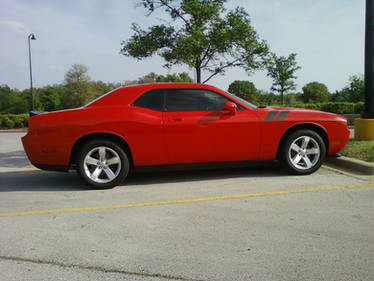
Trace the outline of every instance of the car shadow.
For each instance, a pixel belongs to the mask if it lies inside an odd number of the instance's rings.
[[[244,177],[248,178],[255,177],[274,177],[285,176],[287,175],[281,168],[277,162],[265,162],[267,163],[253,164],[249,163],[244,166],[222,166],[211,168],[204,167],[200,168],[184,168],[184,171],[177,168],[169,170],[155,167],[157,168],[142,169],[130,174],[122,186],[129,186],[140,185],[155,184],[170,183],[187,182],[207,180],[212,180],[232,178],[239,178]]]
[[[271,177],[283,177],[288,175],[281,170],[280,164],[274,162],[265,164],[253,165],[245,167],[234,167],[202,169],[174,170],[162,170],[155,168],[137,171],[130,174],[124,183],[116,188],[130,188],[133,186],[157,184],[215,180],[220,179],[236,178]],[[58,172],[52,172],[37,170],[39,171],[12,172],[0,173],[0,192],[31,191],[88,191],[93,190],[85,185],[74,171],[68,173]]]
[[[87,186],[82,182],[77,174],[73,172],[66,173],[60,172],[51,172],[38,170],[36,171],[12,172],[8,172],[0,173],[0,192],[28,191],[80,191],[89,190]]]

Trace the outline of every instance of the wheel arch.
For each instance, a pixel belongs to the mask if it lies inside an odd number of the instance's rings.
[[[308,129],[315,132],[320,135],[322,139],[324,142],[326,149],[326,155],[328,154],[329,148],[329,142],[327,133],[325,129],[321,126],[316,124],[310,123],[303,123],[291,127],[286,130],[282,136],[280,141],[278,145],[277,154],[277,158],[279,158],[279,153],[283,143],[287,138],[290,134],[298,130]]]
[[[96,133],[91,133],[83,136],[78,139],[74,144],[70,154],[70,165],[75,164],[76,164],[77,160],[76,158],[78,154],[79,149],[86,143],[94,139],[98,139],[98,138],[110,140],[115,142],[121,146],[125,151],[128,155],[130,164],[131,166],[133,163],[133,159],[130,147],[125,139],[117,135],[112,133],[100,132],[94,132]]]

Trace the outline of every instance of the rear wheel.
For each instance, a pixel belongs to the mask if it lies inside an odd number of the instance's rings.
[[[79,152],[78,159],[78,166],[77,170],[82,179],[91,187],[104,189],[113,187],[121,183],[126,177],[129,171],[129,166],[130,168],[128,157],[122,147],[115,142],[104,139],[98,139],[86,143]]]
[[[315,132],[311,130],[297,130],[286,136],[280,148],[279,155],[279,160],[285,167],[289,172],[296,174],[310,174],[314,172],[319,169],[323,162],[325,158],[326,154],[326,148],[325,144],[320,135]]]

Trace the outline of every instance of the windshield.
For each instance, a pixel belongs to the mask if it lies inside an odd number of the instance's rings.
[[[253,109],[257,109],[258,107],[243,99],[231,93],[225,91],[225,93],[226,93],[232,97],[240,101],[248,106]]]

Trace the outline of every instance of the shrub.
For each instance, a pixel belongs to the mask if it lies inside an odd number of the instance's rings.
[[[321,104],[321,110],[323,111],[335,113],[340,114],[350,114],[354,113],[354,108],[355,104],[353,103],[335,102],[337,103],[330,102],[329,103]]]
[[[4,118],[2,122],[2,125],[6,128],[10,128],[8,129],[14,128],[15,122],[8,116],[4,117]]]
[[[305,108],[314,110],[318,110],[328,112],[339,114],[351,114],[360,113],[364,110],[363,109],[364,106],[362,102],[357,103],[345,102],[327,102],[329,103],[301,104],[297,104],[291,105],[292,107]]]
[[[359,114],[363,112],[364,110],[364,104],[363,102],[359,102],[355,104],[354,109],[354,113]]]
[[[28,123],[28,118],[29,118],[28,114],[0,114],[0,127],[8,129],[17,128],[27,127]]]

